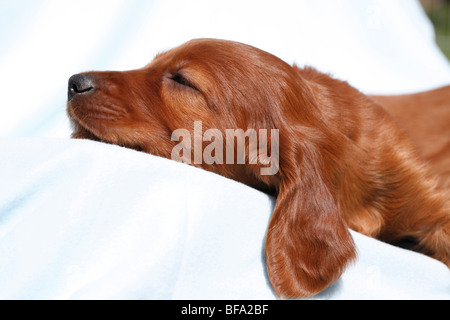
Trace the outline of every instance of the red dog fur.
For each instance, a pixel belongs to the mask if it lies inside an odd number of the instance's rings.
[[[266,240],[266,259],[269,278],[279,297],[308,297],[316,294],[337,280],[345,269],[356,257],[354,242],[347,228],[387,241],[395,241],[404,237],[414,237],[424,252],[450,266],[450,210],[447,191],[424,161],[406,133],[381,106],[346,83],[332,78],[311,68],[294,68],[272,55],[247,45],[222,40],[198,39],[159,55],[143,69],[123,72],[93,72],[81,74],[89,84],[80,89],[72,82],[69,88],[68,112],[74,128],[72,138],[87,138],[124,146],[168,158],[177,142],[171,141],[171,133],[178,128],[193,128],[193,121],[202,121],[204,130],[212,128],[221,129],[279,129],[279,172],[272,176],[260,176],[261,165],[197,165],[277,196],[276,206],[268,228]],[[445,116],[448,120],[448,107]]]

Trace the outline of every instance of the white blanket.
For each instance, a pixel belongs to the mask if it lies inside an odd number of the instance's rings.
[[[263,254],[265,233],[275,201],[264,194],[241,184],[187,165],[122,148],[90,141],[71,141],[55,139],[0,139],[0,176],[5,183],[0,183],[0,299],[275,299],[266,275]],[[388,245],[353,232],[358,249],[358,260],[333,287],[321,293],[317,299],[450,299],[449,269],[441,263],[425,256]]]
[[[87,298],[136,299],[275,299],[266,275],[263,254],[265,233],[275,201],[266,195],[228,179],[184,165],[122,148],[89,141],[72,141],[67,139],[70,130],[65,116],[66,84],[70,75],[85,70],[126,69],[142,67],[159,51],[172,47],[192,38],[211,37],[242,41],[274,53],[290,63],[310,64],[346,80],[367,93],[397,93],[424,90],[450,83],[450,66],[435,44],[431,25],[416,0],[323,0],[237,1],[182,0],[140,1],[112,0],[108,1],[82,0],[71,2],[57,0],[0,2],[0,19],[4,28],[0,29],[0,109],[0,203],[0,299],[83,299]],[[317,299],[450,299],[450,271],[441,263],[419,254],[393,247],[353,232],[358,249],[358,260],[333,287],[318,295]]]

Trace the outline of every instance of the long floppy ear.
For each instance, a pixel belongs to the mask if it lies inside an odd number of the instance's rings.
[[[282,298],[290,298],[309,297],[318,293],[340,278],[347,264],[353,260],[356,256],[353,240],[343,219],[340,215],[335,192],[332,181],[332,175],[334,170],[328,162],[330,158],[323,156],[323,148],[313,144],[301,146],[300,152],[291,142],[288,148],[289,155],[280,162],[281,181],[276,206],[268,230],[266,240],[266,258],[269,278],[278,296]]]

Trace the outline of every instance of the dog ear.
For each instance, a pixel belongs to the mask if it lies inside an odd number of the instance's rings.
[[[310,297],[318,293],[340,278],[345,268],[356,256],[353,240],[345,223],[340,214],[335,192],[332,181],[333,168],[330,162],[332,158],[323,154],[327,147],[304,143],[300,145],[290,142],[285,144],[283,149],[289,151],[288,155],[284,154],[280,164],[281,181],[276,204],[269,226],[266,239],[266,259],[269,277],[275,291],[279,297],[284,298]]]

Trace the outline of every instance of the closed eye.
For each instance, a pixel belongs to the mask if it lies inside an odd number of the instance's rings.
[[[183,76],[183,75],[179,73],[175,73],[170,77],[172,81],[176,82],[178,84],[195,90],[199,92],[200,92],[200,90]]]

